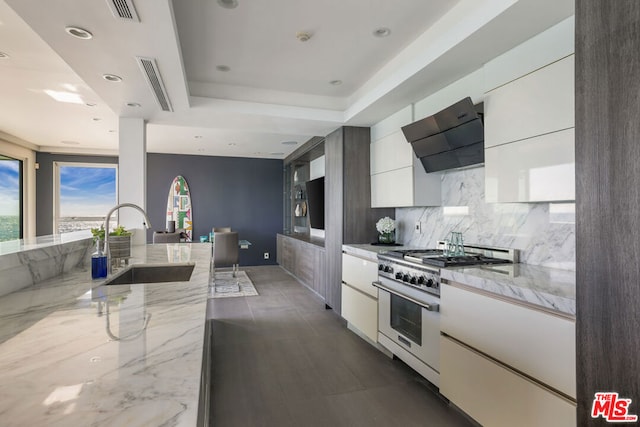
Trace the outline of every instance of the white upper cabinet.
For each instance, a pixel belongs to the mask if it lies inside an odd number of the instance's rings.
[[[485,172],[486,202],[522,202],[567,201],[575,199],[575,172],[574,132],[575,120],[574,97],[574,56],[573,54],[488,92],[485,96]]]
[[[401,130],[398,130],[386,136],[371,143],[370,157],[371,177],[371,203],[373,208],[386,207],[437,206],[441,204],[441,174],[437,173],[426,174],[422,165],[414,153],[411,144],[407,142]]]
[[[485,97],[485,148],[525,139],[544,134],[575,127],[574,106],[574,55],[565,58],[515,80],[487,93]]]

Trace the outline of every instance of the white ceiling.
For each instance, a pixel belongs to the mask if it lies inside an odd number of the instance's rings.
[[[268,0],[238,0],[237,9],[225,9],[214,0],[131,0],[141,22],[128,22],[114,17],[106,0],[0,0],[0,51],[10,56],[0,60],[0,137],[41,151],[104,154],[118,153],[118,117],[143,117],[147,122],[147,149],[151,152],[251,157],[282,158],[313,136],[323,136],[343,125],[369,126],[476,69],[490,59],[573,14],[574,0]],[[161,111],[137,63],[136,56],[155,58],[174,112]],[[45,89],[79,94],[82,104],[60,103],[47,96]],[[68,35],[64,29],[71,24],[92,32],[92,40],[79,40]],[[388,38],[373,37],[373,31],[383,26],[392,30]],[[120,83],[106,82],[101,76],[107,72],[123,77]],[[302,31],[312,35],[307,42],[298,41],[296,34]],[[221,64],[230,68],[226,73],[215,69]],[[331,85],[331,80],[342,80],[342,85]],[[133,101],[142,107],[126,106]]]

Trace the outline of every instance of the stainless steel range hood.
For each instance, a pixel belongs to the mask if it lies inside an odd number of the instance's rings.
[[[469,96],[447,108],[431,116],[415,122],[402,128],[405,137],[412,146],[415,153],[421,161],[427,173],[457,168],[484,163],[484,130],[482,118],[483,103],[474,106]]]

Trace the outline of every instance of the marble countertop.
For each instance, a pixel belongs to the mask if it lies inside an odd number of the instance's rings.
[[[566,316],[575,318],[576,312],[576,290],[575,271],[556,269],[525,264],[514,264],[512,265],[463,267],[441,269],[441,278],[452,281],[487,292],[492,293],[504,298]]]
[[[346,244],[342,246],[343,252],[369,259],[373,260],[377,260],[377,254],[383,252],[395,249],[407,249],[407,247],[399,246],[380,245],[364,244]]]
[[[60,245],[66,243],[74,242],[87,239],[92,238],[91,232],[87,230],[74,232],[42,236],[24,239],[0,242],[0,256],[33,249],[37,249]]]
[[[137,426],[181,425],[195,426],[197,418],[211,251],[211,244],[162,244],[133,246],[131,263],[158,264],[191,262],[196,265],[189,282],[102,286],[103,281],[91,281],[89,269],[72,271],[13,293],[0,297],[0,417],[2,426],[48,425]]]
[[[550,268],[526,264],[512,264],[514,265],[482,266],[445,268],[440,270],[441,278],[453,281],[517,302],[526,304],[536,308],[540,308],[569,317],[575,318],[576,313],[575,294],[575,271]],[[346,244],[342,246],[343,252],[375,261],[378,253],[394,249],[394,247],[365,244]],[[410,249],[410,247],[399,247],[403,249]]]

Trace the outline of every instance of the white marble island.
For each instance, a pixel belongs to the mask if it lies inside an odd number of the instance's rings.
[[[136,426],[195,426],[197,421],[211,250],[210,244],[164,244],[133,247],[132,263],[159,264],[178,262],[195,262],[195,267],[190,281],[131,285],[101,286],[102,281],[91,281],[89,269],[70,272],[7,295],[0,297],[0,422],[3,426],[47,425]]]

